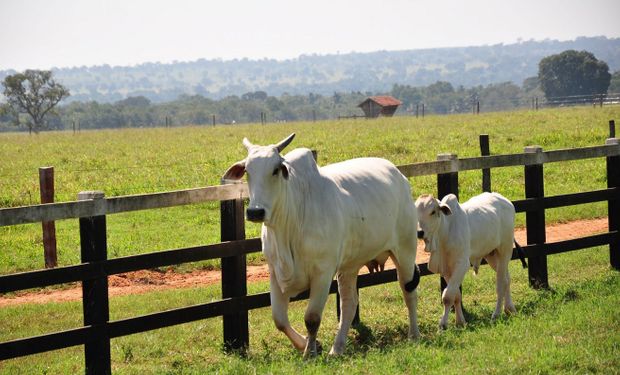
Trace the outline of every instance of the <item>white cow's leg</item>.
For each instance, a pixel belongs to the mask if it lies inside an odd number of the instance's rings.
[[[449,312],[452,306],[455,306],[455,310],[461,310],[457,312],[457,323],[461,324],[465,324],[465,321],[461,307],[457,308],[455,305],[457,301],[460,303],[461,294],[459,288],[469,267],[469,260],[461,261],[455,265],[451,275],[448,276],[447,285],[442,294],[442,301],[444,305],[444,314],[440,322],[440,329],[446,329],[448,324]]]
[[[504,305],[504,310],[508,315],[516,313],[516,309],[512,300],[510,290],[510,284],[511,282],[509,270],[508,268],[510,260],[512,256],[512,242],[510,242],[510,245],[502,252],[503,256],[500,262],[504,263],[505,275],[504,279],[505,281],[504,296],[505,300]]]
[[[497,301],[495,310],[492,316],[493,320],[497,319],[501,314],[503,304],[507,289],[507,271],[508,273],[507,264],[499,260],[497,264],[496,275],[496,285]]]
[[[419,271],[415,265],[413,260],[416,257],[412,256],[410,257],[406,257],[406,259],[412,259],[412,261],[402,261],[400,262],[393,257],[392,258],[396,265],[399,282],[408,311],[409,321],[408,339],[413,340],[420,338],[420,333],[417,322],[417,288],[420,277]]]
[[[288,317],[288,308],[289,298],[282,293],[273,273],[271,271],[270,276],[270,291],[272,314],[273,319],[277,329],[284,333],[289,339],[297,350],[302,351],[305,349],[306,343],[306,339],[291,327]]]
[[[356,308],[358,304],[358,296],[356,288],[357,272],[351,273],[342,273],[337,276],[340,299],[341,312],[340,315],[339,328],[332,348],[330,351],[329,355],[340,355],[344,352],[347,336],[349,330],[355,315]]]
[[[332,281],[332,277],[325,274],[321,275],[316,275],[314,279],[312,280],[310,288],[310,295],[308,305],[305,314],[304,319],[308,334],[307,337],[304,353],[304,358],[313,357],[317,355],[317,334],[320,326],[322,313],[329,294],[329,289]]]
[[[455,304],[454,302],[455,309],[456,321],[456,325],[461,327],[465,325],[467,323],[466,322],[462,308],[462,294],[460,290],[461,289],[459,289],[455,297]]]

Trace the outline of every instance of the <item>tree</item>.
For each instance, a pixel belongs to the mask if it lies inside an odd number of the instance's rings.
[[[620,93],[620,71],[617,71],[612,74],[611,81],[610,85],[608,89],[608,93]]]
[[[539,71],[538,76],[542,90],[547,98],[562,96],[603,94],[606,93],[609,86],[611,77],[607,63],[596,59],[592,53],[585,51],[568,50],[558,54],[549,56],[542,59],[539,64]]]
[[[11,112],[14,116],[16,124],[20,124],[20,114],[27,114],[30,118],[24,123],[28,126],[30,133],[39,131],[45,127],[45,116],[52,111],[55,106],[63,99],[70,95],[69,90],[53,80],[51,71],[31,70],[27,70],[23,73],[19,73],[5,77],[3,82],[4,90],[4,95],[7,99],[6,110]]]

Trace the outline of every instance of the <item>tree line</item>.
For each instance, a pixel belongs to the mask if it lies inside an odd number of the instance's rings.
[[[475,86],[467,88],[461,85],[455,87],[449,82],[441,81],[425,86],[414,86],[396,83],[388,92],[335,92],[330,95],[312,93],[306,94],[271,96],[265,91],[251,91],[239,96],[232,95],[216,100],[200,95],[180,95],[176,100],[164,103],[155,103],[145,96],[133,96],[111,103],[100,103],[96,101],[74,102],[52,109],[57,103],[68,95],[68,90],[54,81],[50,72],[27,71],[7,77],[3,83],[5,87],[4,95],[9,99],[0,112],[0,131],[15,130],[15,124],[21,124],[22,129],[87,129],[226,124],[260,122],[312,121],[336,118],[340,116],[364,115],[357,105],[370,95],[392,95],[403,102],[396,115],[413,115],[420,112],[422,104],[426,114],[465,113],[475,111],[479,105],[481,111],[509,110],[531,106],[535,98],[551,97],[556,95],[595,94],[609,92],[620,92],[620,72],[609,74],[607,63],[596,59],[590,52],[567,51],[544,58],[539,64],[539,75],[525,79],[520,86],[510,82]],[[37,102],[44,109],[34,109],[24,101],[37,96]],[[46,118],[32,116],[33,112],[40,113],[45,110]]]

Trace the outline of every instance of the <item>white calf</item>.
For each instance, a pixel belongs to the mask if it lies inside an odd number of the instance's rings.
[[[448,317],[451,306],[455,308],[457,325],[464,325],[465,321],[461,304],[461,294],[459,288],[471,263],[476,274],[483,257],[496,272],[497,305],[491,318],[496,319],[501,313],[502,303],[506,313],[512,313],[516,311],[510,295],[510,279],[508,264],[511,258],[514,240],[514,229],[515,209],[510,201],[498,193],[483,193],[460,205],[454,194],[448,194],[441,202],[430,195],[421,195],[416,202],[418,212],[420,229],[418,237],[424,240],[426,253],[430,251],[429,270],[441,274],[448,284],[442,295],[444,310],[440,323],[440,328],[447,329]],[[522,251],[519,254],[525,267]]]

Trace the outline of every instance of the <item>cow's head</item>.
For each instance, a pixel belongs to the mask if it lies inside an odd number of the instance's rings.
[[[419,223],[418,238],[424,240],[426,252],[435,252],[438,248],[438,234],[442,219],[442,215],[449,215],[452,213],[448,205],[438,200],[431,195],[422,195],[417,199],[415,203],[418,213]]]
[[[283,187],[289,176],[289,172],[285,160],[280,154],[286,146],[290,144],[295,135],[294,133],[289,136],[277,144],[265,146],[254,145],[246,138],[243,139],[243,144],[248,151],[248,155],[245,159],[234,164],[227,170],[223,177],[224,179],[237,180],[241,179],[246,172],[248,176],[248,184],[250,199],[249,205],[246,211],[246,216],[249,221],[269,223],[274,208],[283,192]]]

